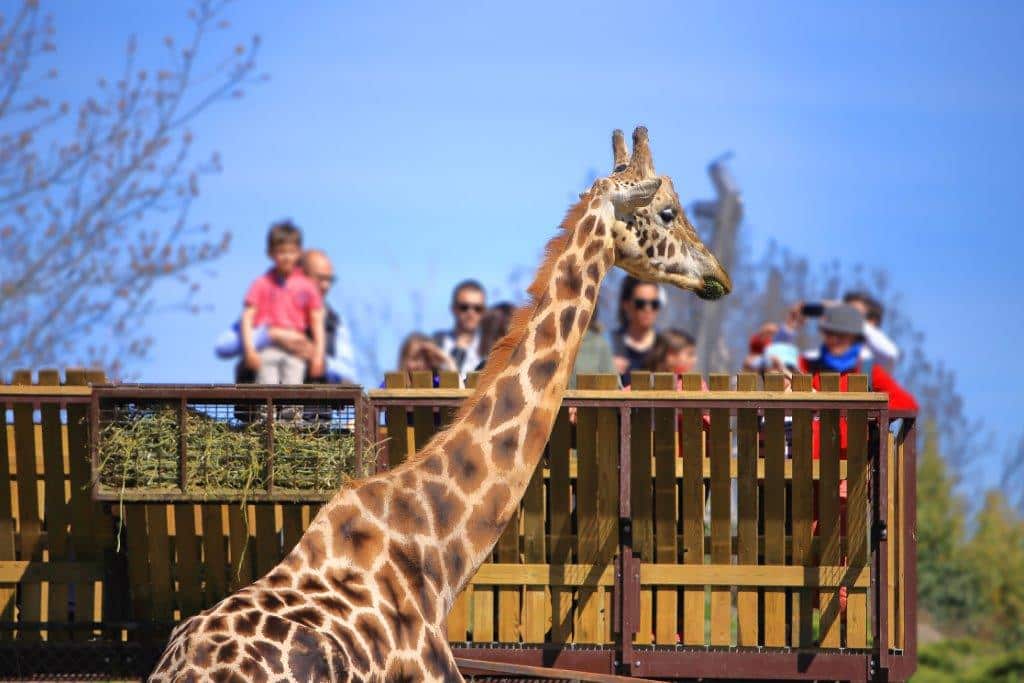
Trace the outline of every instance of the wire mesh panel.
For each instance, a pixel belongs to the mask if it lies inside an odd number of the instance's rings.
[[[138,501],[256,501],[260,500],[317,501],[328,499],[346,479],[366,473],[375,451],[366,432],[364,400],[359,387],[209,387],[136,385],[96,388],[92,408],[93,496],[99,500]]]

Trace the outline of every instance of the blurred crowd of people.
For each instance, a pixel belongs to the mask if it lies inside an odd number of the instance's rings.
[[[288,220],[272,225],[267,235],[267,254],[273,266],[254,280],[246,293],[241,318],[217,340],[216,353],[223,358],[236,359],[236,383],[291,384],[310,382],[349,382],[355,378],[353,347],[341,317],[325,301],[335,279],[332,263],[322,250],[304,249],[301,231]],[[796,372],[811,375],[814,388],[819,390],[821,373],[839,373],[842,390],[846,390],[849,373],[867,374],[870,390],[888,392],[892,410],[917,410],[916,400],[891,375],[900,350],[883,330],[884,306],[867,292],[849,291],[840,301],[795,302],[781,321],[765,321],[750,337],[742,370],[760,373],[779,372],[788,382]],[[625,277],[619,290],[616,328],[606,335],[595,315],[579,349],[570,387],[578,374],[618,373],[623,388],[630,388],[632,371],[672,372],[678,375],[694,371],[699,353],[693,336],[683,329],[659,327],[658,320],[667,298],[658,284]],[[477,280],[468,279],[456,284],[450,299],[452,327],[432,333],[412,332],[401,342],[396,369],[404,371],[431,371],[436,379],[442,371],[457,371],[461,377],[483,369],[492,347],[507,333],[515,307],[510,301],[488,305],[485,289]],[[816,319],[821,344],[802,350],[796,346],[808,319]]]

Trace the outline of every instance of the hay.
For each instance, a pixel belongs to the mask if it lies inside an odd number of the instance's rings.
[[[268,458],[265,411],[261,409],[253,414],[230,420],[218,419],[199,411],[189,410],[186,414],[186,491],[201,498],[224,494],[237,495],[244,501],[254,492],[266,492],[268,482]],[[100,429],[98,482],[104,487],[120,491],[123,499],[130,500],[132,491],[159,492],[179,492],[178,412],[171,404],[145,408],[118,408]],[[303,415],[300,407],[292,419],[274,421],[274,488],[289,492],[323,494],[335,492],[345,480],[355,476],[356,435],[333,427],[329,416]],[[367,447],[364,464],[371,467],[378,448]],[[278,414],[285,414],[288,408],[281,408]]]

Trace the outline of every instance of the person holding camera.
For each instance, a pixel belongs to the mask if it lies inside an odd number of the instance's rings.
[[[882,304],[866,293],[852,290],[844,295],[842,302],[855,308],[860,312],[865,321],[861,334],[863,343],[860,351],[862,359],[870,359],[891,371],[900,355],[900,349],[895,343],[880,327],[884,311]],[[840,302],[827,300],[818,302],[798,302],[790,308],[784,321],[775,328],[773,340],[777,342],[794,343],[806,318],[820,318],[828,308],[838,305]]]

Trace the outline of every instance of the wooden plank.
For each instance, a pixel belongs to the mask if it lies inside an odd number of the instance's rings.
[[[243,509],[239,504],[228,505],[228,545],[230,556],[229,590],[233,591],[252,582],[253,578],[253,554],[251,546],[248,505]]]
[[[286,504],[282,506],[282,535],[283,539],[282,556],[287,556],[295,546],[304,533],[301,505],[295,504]]]
[[[543,458],[533,473],[522,502],[523,553],[522,558],[523,563],[543,563],[546,557],[544,500],[545,496],[543,470],[545,463]],[[523,595],[522,641],[528,643],[542,643],[547,629],[547,602],[546,589],[542,586],[525,586]]]
[[[203,589],[200,579],[199,570],[201,565],[199,539],[196,532],[196,508],[201,506],[187,503],[173,504],[175,532],[175,547],[176,555],[174,566],[177,583],[176,598],[182,619],[197,613],[203,608]]]
[[[792,561],[794,566],[811,566],[814,562],[813,547],[813,485],[812,476],[815,462],[813,458],[813,411],[806,409],[793,410],[792,433]],[[793,595],[792,618],[792,642],[794,646],[805,648],[812,646],[814,641],[813,618],[814,592],[809,590],[794,590]],[[798,393],[810,392],[812,388],[811,375],[793,375],[792,390]]]
[[[597,565],[600,557],[600,538],[597,501],[598,478],[599,474],[598,465],[597,408],[581,408],[577,411],[576,422],[577,465],[576,507],[577,513],[577,555],[579,563]],[[575,643],[599,643],[599,619],[602,606],[595,590],[582,587],[577,593],[577,607],[575,615]],[[597,375],[579,374],[577,378],[577,385],[584,389],[596,389]]]
[[[19,522],[20,539],[19,556],[21,560],[42,560],[41,525],[39,506],[38,479],[36,471],[36,445],[32,403],[13,404],[15,461],[17,469],[17,506],[14,513]],[[19,621],[42,622],[43,606],[43,595],[42,584],[35,582],[25,582],[20,587],[20,600]],[[19,370],[14,373],[13,381],[15,385],[29,386],[32,380],[30,370]],[[25,640],[39,640],[41,632],[28,630],[19,634],[19,638]]]
[[[204,591],[204,605],[212,605],[227,594],[228,580],[228,561],[225,549],[223,518],[225,513],[223,505],[211,504],[205,504],[201,506],[202,525],[202,544],[204,563],[205,582]]]
[[[393,468],[404,462],[410,453],[411,448],[408,439],[408,414],[404,407],[399,406],[385,409],[385,421],[388,438],[387,446],[388,452],[388,466]],[[389,389],[399,389],[404,390],[409,387],[409,378],[406,372],[390,372],[385,374],[385,386]]]
[[[558,413],[548,444],[549,462],[549,504],[551,559],[552,564],[568,564],[572,561],[573,549],[571,521],[572,493],[570,475],[570,452],[572,436],[572,429],[567,408],[561,408]],[[573,590],[552,587],[551,623],[551,640],[555,643],[566,643],[572,638],[573,617],[572,612]]]
[[[848,468],[846,518],[848,564],[853,571],[868,565],[868,466],[867,411],[852,409],[847,412],[847,464]],[[850,589],[847,598],[846,648],[866,648],[869,627],[867,620],[867,590]],[[866,391],[868,382],[864,374],[853,374],[848,377],[848,386],[851,391]]]
[[[132,615],[136,620],[152,620],[152,597],[147,540],[147,521],[145,504],[127,503],[123,506],[125,543],[131,599]]]
[[[86,397],[91,395],[92,391],[91,387],[85,386],[63,386],[52,387],[48,385],[16,385],[2,385],[2,393],[9,396],[27,396],[50,397],[62,398],[63,397]],[[31,372],[26,370],[21,372],[27,372]]]
[[[104,581],[94,583],[92,621],[100,622],[106,619],[122,618],[130,613],[129,600],[123,589],[126,578],[123,563],[108,568],[112,571]],[[91,493],[88,487],[79,488],[80,493],[88,497],[88,503],[92,508],[90,535],[89,543],[96,549],[96,559],[105,561],[119,546],[120,539],[116,536],[117,525],[109,505],[91,499]],[[106,384],[107,378],[103,370],[92,368],[85,370],[85,381],[90,385]],[[88,466],[90,458],[88,447],[88,430],[82,443],[83,451],[82,463]],[[122,634],[116,629],[106,630],[108,637],[120,638]],[[86,466],[85,476],[91,483],[91,470]],[[71,450],[69,441],[69,456],[77,460],[75,452]],[[69,424],[74,406],[68,405]],[[89,618],[89,613],[83,610],[83,620]],[[84,630],[81,635],[87,638],[92,635]],[[87,427],[87,421],[83,420],[82,424]]]
[[[804,567],[789,566],[713,564],[701,565],[678,565],[646,564],[641,566],[641,582],[656,585],[698,585],[716,583],[740,586],[755,586],[780,588],[804,586],[816,588],[826,586],[835,587],[842,586],[866,588],[870,581],[870,568],[866,567],[857,570],[844,566],[826,566]]]
[[[8,439],[13,436],[13,427],[9,427],[7,417],[7,404],[0,401],[0,454],[0,562],[15,561],[15,526],[12,505],[10,454]],[[0,620],[12,623],[15,619],[16,585],[0,585]],[[0,630],[0,639],[9,639],[13,634],[8,630]],[[0,374],[0,383],[5,380]],[[6,385],[0,389],[7,389]]]
[[[446,625],[448,640],[452,642],[466,642],[469,623],[469,612],[471,587],[467,587],[464,591],[457,596],[448,615]],[[460,385],[460,379],[458,373],[454,371],[442,371],[439,376],[439,386],[443,389],[457,389]],[[453,421],[457,412],[457,408],[441,408],[440,413],[442,426],[446,426]]]
[[[524,585],[545,586],[584,586],[592,588],[603,587],[612,587],[614,583],[614,566],[606,567],[598,571],[590,564],[499,563],[485,563],[471,579],[471,584],[475,586],[515,586]]]
[[[710,497],[711,517],[711,563],[721,565],[729,564],[731,557],[731,522],[730,437],[730,409],[715,408],[710,410],[709,452],[711,463]],[[731,645],[731,619],[732,613],[731,590],[726,584],[712,584],[710,609],[711,613],[711,645]],[[708,378],[711,391],[729,391],[731,378],[725,374],[713,374]]]
[[[108,538],[112,520],[108,515],[103,513],[101,504],[92,501],[90,493],[91,483],[88,421],[89,407],[83,404],[68,404],[66,409],[67,417],[67,434],[68,466],[70,485],[69,514],[70,530],[70,545],[77,560],[87,562],[96,561],[102,557],[103,548],[98,542],[99,529],[104,527]],[[102,591],[103,583],[76,582],[74,589],[75,599],[75,621],[100,621],[103,614],[102,596],[98,601],[95,595],[97,587]],[[88,380],[86,370],[79,368],[67,368],[66,379],[68,384],[91,392],[91,388],[85,385]],[[74,631],[71,636],[77,639],[84,639],[92,636],[84,631]],[[116,593],[123,598],[123,587]],[[110,617],[124,615],[106,615]]]
[[[42,443],[45,523],[47,535],[46,543],[49,561],[68,559],[68,519],[64,459],[64,447],[59,402],[48,401],[40,404],[40,428]],[[69,619],[69,589],[67,583],[48,583],[48,600],[47,621],[65,624]],[[60,382],[59,372],[54,369],[39,370],[39,384],[43,386],[58,386]],[[69,630],[56,629],[47,633],[49,641],[62,641],[69,639]]]
[[[152,618],[158,621],[168,621],[172,619],[174,602],[174,589],[171,579],[170,539],[168,529],[168,506],[164,504],[146,504],[145,509],[148,531],[147,537],[151,586]]]
[[[612,566],[618,553],[619,537],[618,533],[619,499],[618,471],[619,467],[619,452],[618,411],[613,407],[598,409],[596,419],[597,441],[596,461],[597,467],[597,518],[598,546],[596,560],[599,568]],[[612,641],[612,592],[602,587],[598,589],[599,620],[598,629],[599,642],[607,643]],[[603,374],[596,377],[596,388],[600,390],[613,390],[619,387],[619,377],[614,374]]]
[[[762,402],[786,402],[801,401],[812,407],[817,403],[824,401],[848,404],[863,404],[867,408],[875,408],[884,407],[886,401],[883,395],[876,392],[859,393],[847,392],[817,392],[812,396],[806,397],[794,396],[791,392],[781,391],[757,391],[740,393],[730,392],[705,391],[701,393],[700,401],[723,401],[738,405],[751,401]],[[468,389],[387,389],[370,390],[368,394],[371,399],[411,399],[456,400],[468,397],[472,392]],[[606,401],[612,404],[623,401],[621,390],[590,390],[578,388],[564,392],[563,399],[569,400],[578,399],[583,400]],[[644,395],[643,399],[656,400],[672,400],[682,398],[676,391],[663,390]]]
[[[892,448],[888,451],[890,455],[890,467],[895,470],[895,499],[893,503],[893,514],[888,524],[895,547],[894,551],[895,565],[895,593],[891,595],[895,602],[896,613],[894,638],[890,641],[896,648],[904,649],[906,645],[906,615],[905,602],[907,593],[905,579],[906,557],[905,521],[906,492],[906,470],[902,443],[897,447],[894,439]]]
[[[766,565],[783,565],[785,561],[785,525],[786,493],[784,473],[785,455],[785,415],[782,409],[765,409],[765,451],[764,518],[765,540],[764,561]],[[769,647],[781,647],[786,645],[786,590],[764,590],[764,644]],[[770,391],[780,391],[783,387],[783,376],[778,373],[770,373],[765,376],[765,388]]]
[[[631,499],[633,550],[642,562],[655,562],[654,516],[653,437],[653,413],[649,407],[631,410]],[[649,588],[641,588],[639,599],[639,616],[635,641],[639,644],[649,644],[653,642],[654,630],[654,592]],[[632,371],[631,376],[631,391],[652,391],[651,373],[645,371]],[[673,508],[673,520],[676,515]]]
[[[839,469],[840,449],[840,418],[838,410],[830,409],[820,411],[820,463],[821,477],[819,483],[819,534],[821,541],[821,554],[818,562],[823,565],[837,565],[841,563],[840,532]],[[840,646],[840,608],[837,590],[827,589],[820,592],[819,641],[822,647],[836,648]],[[839,375],[835,373],[821,373],[820,382],[823,391],[838,391],[840,383]]]
[[[497,637],[499,643],[514,643],[519,642],[521,611],[521,592],[518,585],[501,587],[497,591]],[[515,564],[519,562],[519,539],[520,513],[517,509],[497,541],[494,554],[496,562]]]
[[[255,556],[256,576],[261,577],[270,572],[281,559],[281,551],[275,517],[274,504],[262,503],[254,505],[256,519],[254,548]]]
[[[62,560],[49,561],[3,560],[0,564],[0,583],[13,584],[24,582],[40,583],[47,582],[66,584],[82,581],[96,581],[104,578],[104,567],[99,563],[91,563]]]
[[[704,563],[704,496],[703,461],[703,423],[701,411],[695,408],[685,408],[680,411],[681,431],[680,437],[683,465],[682,498],[684,548],[683,560],[686,565],[700,565]],[[686,645],[705,645],[705,591],[703,586],[692,586],[684,590],[682,643]],[[685,392],[701,392],[701,376],[696,374],[683,374],[682,387]]]
[[[431,406],[413,408],[414,447],[415,452],[419,452],[433,436],[436,430],[434,418],[434,410]],[[433,389],[433,376],[431,371],[413,371],[411,375],[411,383],[413,388],[422,389]]]
[[[888,643],[891,648],[896,641],[898,608],[897,591],[897,550],[893,532],[893,522],[896,513],[897,469],[894,465],[895,440],[892,434],[888,432],[882,432],[879,438],[888,438],[888,450],[889,454],[887,472],[887,527],[889,531],[889,539],[887,545],[887,571],[886,584],[888,592],[887,612],[888,616],[887,623]]]
[[[654,490],[653,503],[655,546],[653,561],[672,564],[678,561],[677,515],[678,505],[675,476],[677,459],[675,410],[671,408],[658,408],[651,411],[653,428]],[[678,642],[679,626],[678,612],[679,600],[678,590],[674,588],[662,588],[653,593],[655,612],[652,616],[654,641],[658,644],[674,644]],[[675,373],[655,373],[652,377],[651,391],[674,389],[676,384]]]
[[[758,565],[759,546],[758,541],[758,498],[759,492],[757,475],[759,426],[757,411],[753,409],[742,409],[737,412],[737,565]],[[759,646],[759,615],[758,610],[759,590],[739,588],[737,592],[737,646]],[[757,389],[757,374],[743,373],[737,376],[737,391],[752,391]]]

